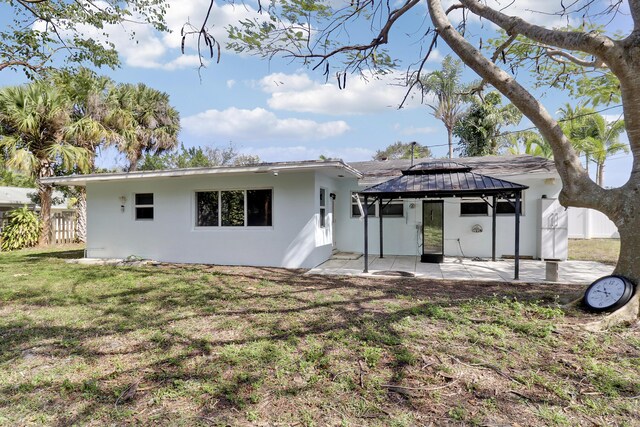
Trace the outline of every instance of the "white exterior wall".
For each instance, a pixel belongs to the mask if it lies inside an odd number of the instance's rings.
[[[446,256],[491,257],[491,230],[492,219],[490,207],[488,216],[460,216],[460,198],[444,198],[444,251]],[[524,212],[520,219],[520,255],[535,257],[539,238],[540,216],[538,202],[542,195],[552,198],[559,194],[561,187],[560,179],[544,179],[549,177],[512,176],[500,178],[529,186],[524,192]],[[421,244],[422,200],[405,199],[404,218],[385,217],[383,225],[384,254],[392,255],[420,255],[422,251]],[[359,218],[352,218],[348,201],[351,192],[359,190],[355,186],[340,191],[341,201],[338,207],[340,221],[337,225],[337,246],[340,251],[363,252],[363,221]],[[514,243],[515,223],[513,215],[498,215],[496,229],[496,256],[514,255]],[[379,219],[370,217],[369,224],[369,252],[374,255],[379,253]],[[476,224],[482,225],[482,233],[474,233],[470,230]]]
[[[311,268],[326,260],[331,252],[331,220],[325,229],[319,228],[319,204],[318,189],[321,185],[329,190],[336,187],[333,179],[312,171],[293,173],[280,172],[278,176],[268,173],[263,174],[225,175],[89,183],[87,187],[88,205],[87,256],[101,258],[124,258],[131,255],[165,262],[203,263],[237,265],[272,266],[294,268]],[[195,191],[265,189],[273,189],[272,227],[195,227]],[[134,220],[134,193],[154,193],[154,220]],[[126,197],[124,213],[121,210],[120,196]]]
[[[568,209],[569,219],[569,238],[589,239],[592,238],[619,238],[619,234],[617,228],[613,222],[601,212],[592,209],[571,207]]]

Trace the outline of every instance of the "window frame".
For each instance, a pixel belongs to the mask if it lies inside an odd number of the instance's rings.
[[[515,204],[515,197],[510,198],[501,198],[496,200],[496,207],[493,208],[496,209],[498,204],[507,204],[511,207],[510,202],[512,202]],[[520,196],[520,217],[525,216],[525,194],[523,191]],[[496,212],[496,216],[515,216],[515,206],[513,208],[514,212],[508,212],[502,213]]]
[[[383,216],[385,218],[405,218],[406,212],[405,205],[406,199],[400,198],[392,199],[389,205],[402,205],[402,215],[394,215],[385,213]],[[353,210],[358,206],[356,199],[353,196],[359,192],[351,191],[351,200],[350,217],[358,219],[361,218],[358,207],[358,214],[356,215]],[[373,213],[369,213],[369,217],[379,218],[380,208],[380,203],[377,202],[369,207],[369,210],[373,209],[375,211]],[[361,200],[364,210],[364,201],[362,198]],[[390,199],[383,199],[383,203],[384,203]]]
[[[465,198],[461,198],[460,200],[459,217],[484,217],[490,215],[489,210],[489,204],[485,202],[482,198],[469,197]],[[463,213],[462,208],[463,204],[479,204],[482,203],[486,209],[486,213]]]
[[[192,215],[193,229],[200,231],[212,230],[251,229],[273,229],[274,215],[274,191],[273,187],[252,187],[248,188],[230,188],[208,189],[197,189],[193,191],[191,204],[193,211]],[[270,217],[271,221],[271,225],[248,225],[248,191],[262,191],[270,191],[271,195],[270,206],[271,213]],[[240,190],[243,194],[243,225],[222,225],[222,192],[234,192]],[[218,225],[198,225],[198,193],[207,193],[212,192],[217,193],[218,207],[217,211]]]
[[[320,187],[318,192],[319,198],[319,228],[326,228],[327,205],[326,200],[327,202],[327,196],[328,192],[325,187]]]
[[[135,221],[155,221],[155,197],[153,192],[147,192],[145,193],[133,193],[133,213]],[[152,200],[152,204],[139,204],[137,199],[139,195],[151,195]],[[143,209],[151,209],[151,218],[138,218],[138,208]]]

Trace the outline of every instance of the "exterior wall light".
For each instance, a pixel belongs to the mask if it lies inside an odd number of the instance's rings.
[[[121,205],[121,212],[124,212],[125,210],[126,197],[124,196],[120,196],[119,198]]]

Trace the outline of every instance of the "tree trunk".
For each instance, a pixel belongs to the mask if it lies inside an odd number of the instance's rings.
[[[38,179],[37,183],[41,209],[40,208],[41,232],[38,243],[41,245],[46,245],[50,244],[51,230],[52,230],[51,223],[51,212],[52,194],[53,190],[51,185],[42,184]]]
[[[605,165],[604,162],[598,162],[597,167],[597,172],[596,183],[600,186],[604,188],[604,169]]]
[[[86,187],[77,187],[78,192],[77,213],[77,235],[76,237],[79,242],[86,243],[87,220],[86,207]]]
[[[556,167],[563,184],[559,199],[563,205],[592,208],[604,212],[617,226],[620,234],[621,252],[614,273],[627,277],[638,286],[640,282],[640,184],[640,156],[635,155],[631,178],[622,188],[605,190],[594,182],[586,172],[570,142],[558,124],[535,97],[508,73],[498,67],[465,39],[450,22],[439,0],[427,0],[430,16],[438,33],[465,64],[509,99],[539,130],[552,147]],[[636,31],[625,39],[616,42],[594,33],[567,33],[534,26],[521,19],[510,18],[479,1],[471,0],[460,1],[471,12],[495,23],[515,35],[522,34],[540,43],[568,49],[580,50],[597,56],[605,61],[615,75],[619,78],[628,137],[632,152],[636,153],[640,148],[640,117],[637,113],[640,109],[640,75],[637,71],[640,66],[640,32]],[[636,319],[640,314],[637,307],[638,299],[637,293],[632,303],[628,304],[624,310],[631,309]],[[640,2],[634,1],[634,6],[640,23]]]
[[[453,129],[448,127],[447,128],[448,141],[449,153],[448,155],[450,160],[451,159],[453,158],[453,146],[452,137]]]

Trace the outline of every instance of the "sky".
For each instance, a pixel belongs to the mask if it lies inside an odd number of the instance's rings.
[[[232,52],[223,48],[228,37],[225,27],[241,19],[257,17],[256,4],[249,0],[243,5],[220,2],[212,8],[212,32],[223,47],[220,64],[208,61],[207,67],[200,70],[194,42],[187,40],[184,55],[180,48],[180,30],[186,22],[200,24],[208,6],[208,0],[170,0],[166,20],[172,33],[159,33],[148,26],[133,24],[105,28],[119,53],[122,64],[120,68],[98,70],[118,82],[143,83],[169,94],[172,105],[179,111],[181,118],[180,140],[186,147],[207,145],[221,147],[231,143],[241,152],[259,156],[262,161],[316,160],[321,155],[351,161],[369,160],[379,150],[397,141],[407,142],[416,141],[429,147],[437,158],[448,154],[446,131],[442,123],[432,116],[429,107],[421,102],[420,96],[410,97],[402,109],[397,109],[407,90],[396,83],[408,66],[418,60],[422,51],[416,40],[429,29],[425,6],[421,5],[398,21],[390,37],[389,52],[401,62],[397,71],[384,76],[348,75],[346,88],[341,90],[333,77],[326,82],[323,73],[288,59],[276,57],[270,60]],[[559,9],[560,0],[517,0],[506,10],[545,26],[562,25],[562,19],[548,14]],[[616,154],[607,161],[605,180],[606,186],[620,186],[628,179],[631,163],[631,155]],[[561,92],[540,90],[535,93],[553,115],[566,102],[576,103]],[[441,40],[425,66],[426,72],[440,68],[442,58],[450,52]],[[493,27],[476,19],[470,23],[468,33],[470,38],[486,37]],[[0,72],[0,86],[25,83],[26,79],[19,73],[5,70]],[[106,168],[126,164],[112,151],[102,152],[98,164]],[[622,13],[607,26],[615,31],[631,28],[630,18]],[[365,28],[351,27],[351,41],[369,42],[372,36]],[[0,3],[0,25],[6,25],[9,9],[6,3]],[[618,119],[622,109],[611,109],[606,112],[608,119]],[[478,78],[469,70],[465,70],[462,80],[471,81]],[[100,38],[101,34],[91,27],[82,31]],[[524,119],[515,129],[526,129],[531,124]],[[135,31],[136,41],[131,41],[126,31]],[[343,0],[331,0],[332,4],[340,4]],[[604,6],[612,0],[599,0]]]

